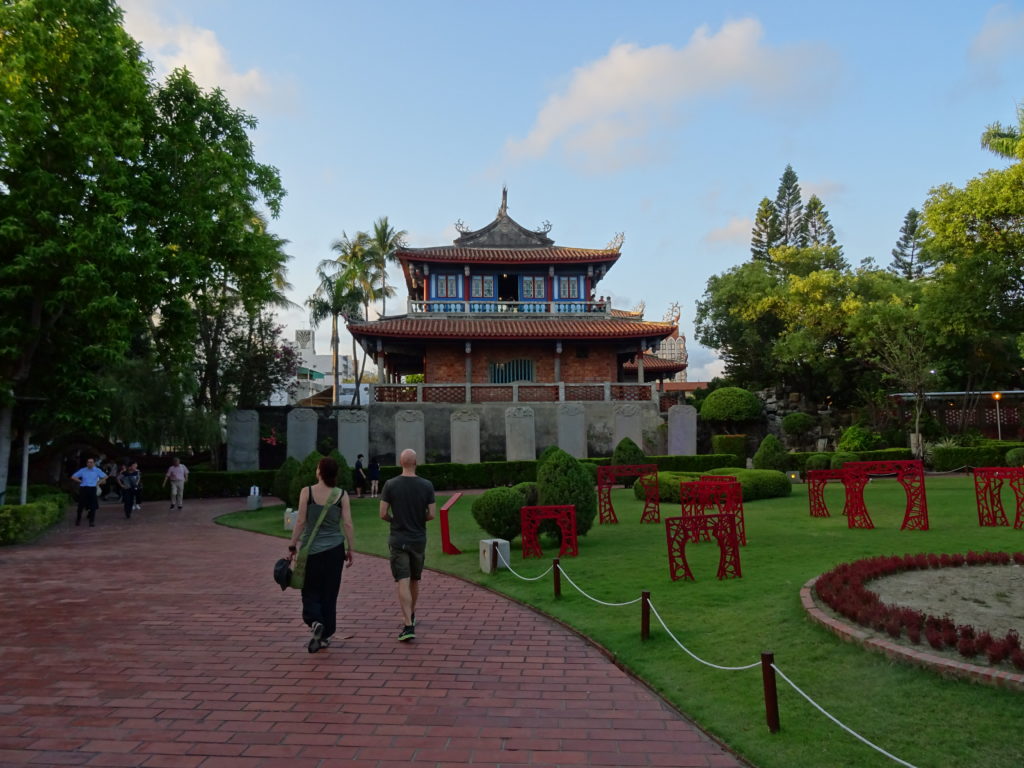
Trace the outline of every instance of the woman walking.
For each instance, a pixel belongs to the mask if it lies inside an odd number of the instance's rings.
[[[317,483],[302,490],[299,498],[298,513],[289,548],[289,558],[295,557],[299,546],[308,547],[304,584],[302,590],[303,621],[311,628],[312,636],[306,648],[312,654],[329,645],[329,638],[336,633],[337,601],[340,590],[343,566],[353,564],[354,531],[348,494],[337,486],[338,463],[330,457],[323,457],[316,468]]]

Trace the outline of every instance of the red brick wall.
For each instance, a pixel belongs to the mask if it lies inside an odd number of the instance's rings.
[[[554,343],[549,341],[525,344],[519,343],[488,343],[476,341],[472,348],[472,379],[474,383],[487,383],[491,364],[520,359],[532,359],[535,363],[535,379],[538,383],[555,381],[554,366]],[[585,345],[589,354],[584,358],[577,357],[577,344],[564,342],[561,358],[561,379],[566,382],[593,382],[616,381],[616,354],[613,347],[589,343]],[[430,383],[460,383],[465,381],[465,360],[464,343],[438,343],[427,345],[424,364],[425,382]]]

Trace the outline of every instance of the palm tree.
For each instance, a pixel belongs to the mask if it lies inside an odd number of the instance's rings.
[[[338,403],[339,381],[338,361],[339,341],[338,317],[359,318],[360,312],[360,305],[364,303],[364,297],[361,291],[345,281],[337,269],[337,261],[325,260],[317,267],[318,286],[314,294],[307,299],[306,304],[309,310],[310,323],[314,329],[327,318],[331,318],[332,382],[332,403],[335,407]],[[357,353],[353,337],[353,356]]]
[[[364,317],[368,320],[370,304],[378,298],[377,288],[378,276],[375,260],[370,251],[371,239],[366,232],[358,232],[352,237],[343,232],[342,237],[332,242],[331,249],[338,255],[333,265],[334,273],[350,292],[359,294],[363,303]],[[361,383],[368,360],[368,354],[364,349],[362,364],[359,366],[355,341],[353,338],[353,359],[357,364],[356,387],[354,403],[359,405]],[[327,261],[323,265],[329,265],[333,263]]]
[[[387,285],[386,276],[388,265],[397,263],[396,251],[404,245],[407,233],[405,230],[397,231],[390,224],[385,215],[375,221],[369,247],[370,252],[375,262],[376,271],[380,277],[381,283],[378,295],[382,302],[381,316],[386,315],[386,298],[394,295],[396,289]]]
[[[998,122],[989,125],[981,137],[981,146],[997,155],[1011,160],[1024,161],[1024,105],[1017,105],[1017,127],[1005,126]]]

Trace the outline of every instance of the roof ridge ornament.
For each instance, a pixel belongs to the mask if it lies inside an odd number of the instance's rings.
[[[549,220],[544,220],[534,231],[539,234],[546,234],[551,231],[552,225]]]
[[[469,228],[460,217],[454,224],[455,229],[460,233],[464,234],[470,232],[470,228]]]
[[[500,207],[497,214],[498,217],[508,217],[507,208],[507,192],[508,190],[507,185],[503,185],[502,190],[502,199]]]
[[[617,232],[612,239],[606,246],[606,250],[619,251],[624,243],[624,232]]]

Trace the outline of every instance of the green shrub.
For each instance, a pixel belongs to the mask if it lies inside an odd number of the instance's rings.
[[[229,472],[221,471],[190,471],[185,489],[185,498],[214,498],[247,496],[252,486],[259,486],[261,493],[272,494],[276,470],[246,470]],[[154,499],[168,492],[163,486],[164,472],[145,472],[142,476],[143,499]]]
[[[354,489],[354,478],[353,471],[349,466],[347,461],[336,448],[329,453],[329,457],[334,459],[338,463],[338,468],[337,486],[347,490]],[[369,487],[367,482],[367,489]]]
[[[556,452],[560,448],[556,445],[552,445],[543,450],[538,457],[537,462],[538,467],[542,464]]]
[[[909,448],[884,448],[884,449],[861,451],[857,452],[860,461],[895,461],[910,460],[914,458],[912,452]]]
[[[957,470],[966,467],[993,467],[1004,466],[1005,458],[1002,449],[994,446],[976,446],[967,447],[938,445],[931,450],[932,464],[935,471],[945,472]]]
[[[698,480],[701,476],[699,472],[660,471],[658,475],[658,482],[659,498],[661,502],[677,505],[680,503],[680,483]],[[634,497],[639,500],[645,500],[645,491],[640,484],[640,477],[633,484]]]
[[[68,503],[68,497],[58,492],[55,495],[50,488],[51,495],[46,496],[42,495],[35,501],[20,505],[0,505],[0,545],[18,544],[32,541],[63,518],[65,508]]]
[[[301,491],[304,487],[313,485],[317,482],[316,477],[316,469],[322,456],[318,451],[314,450],[302,460],[291,481],[287,505],[297,508]]]
[[[740,423],[754,421],[761,418],[763,409],[760,399],[750,391],[737,387],[724,387],[715,390],[708,395],[701,404],[700,417],[706,421],[732,423]]]
[[[290,496],[290,489],[292,480],[296,472],[299,468],[300,464],[294,457],[288,457],[277,471],[275,475],[271,489],[274,496],[286,503]]]
[[[577,534],[581,536],[586,534],[592,526],[597,510],[597,500],[595,488],[588,471],[574,457],[561,450],[550,456],[537,472],[538,505],[575,505]],[[551,522],[549,526],[542,526],[542,530],[557,532],[558,527]]]
[[[860,425],[852,425],[843,431],[837,446],[837,451],[857,453],[876,449],[883,448],[882,439],[880,435]]]
[[[611,465],[616,466],[637,465],[647,463],[646,457],[641,448],[636,445],[630,438],[625,437],[615,446],[611,459]]]
[[[856,453],[848,452],[843,452],[837,451],[831,455],[830,469],[841,469],[846,462],[860,461],[860,457]]]
[[[784,472],[788,469],[788,455],[779,440],[774,435],[769,434],[762,441],[753,458],[753,467],[756,469],[773,470]]]
[[[1024,447],[1010,449],[1006,454],[1004,460],[1007,467],[1019,467],[1024,466]]]
[[[785,473],[776,470],[746,469],[725,467],[713,469],[705,474],[715,475],[733,475],[738,479],[742,487],[742,497],[745,502],[768,498],[775,498],[788,496],[792,494],[792,483]]]
[[[799,440],[809,433],[817,424],[817,419],[813,416],[804,412],[793,412],[783,417],[781,424],[784,433]]]
[[[816,470],[826,470],[830,468],[831,462],[831,455],[827,453],[815,453],[807,457],[805,464],[805,471]]]
[[[524,494],[516,488],[500,487],[491,489],[476,497],[472,503],[471,512],[478,525],[492,537],[511,540],[517,537],[521,532],[521,509],[524,505]]]
[[[727,465],[736,465],[740,463],[740,456],[732,452],[717,452],[710,454],[694,455],[648,456],[643,463],[656,465],[660,471],[693,472],[703,472],[713,467]]]
[[[744,434],[738,434],[730,435],[724,434],[722,435],[714,435],[711,440],[713,454],[731,454],[736,456],[739,464],[745,464],[747,457],[747,436]]]
[[[522,482],[511,487],[523,496],[523,506],[534,506],[538,504],[538,487],[536,482]]]
[[[598,465],[592,461],[588,460],[580,460],[579,462],[584,469],[588,472],[591,477],[592,483],[596,485],[597,483]]]

